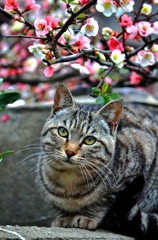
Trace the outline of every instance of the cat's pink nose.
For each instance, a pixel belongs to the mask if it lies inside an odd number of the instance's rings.
[[[76,154],[72,151],[68,150],[64,151],[66,152],[68,158],[70,158]]]

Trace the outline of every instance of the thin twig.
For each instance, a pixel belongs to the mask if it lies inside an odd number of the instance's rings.
[[[145,1],[146,0],[142,0],[142,2],[141,3],[138,11],[133,22],[133,26],[135,24],[140,14],[142,7],[142,6]]]
[[[98,85],[97,88],[99,88],[103,85],[105,77],[111,72],[114,66],[113,64],[110,68],[109,66],[109,68],[104,75]]]

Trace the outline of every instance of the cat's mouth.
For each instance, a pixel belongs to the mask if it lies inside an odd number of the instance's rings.
[[[66,164],[71,164],[72,165],[73,164],[71,160],[72,159],[67,158],[64,162],[68,163]]]

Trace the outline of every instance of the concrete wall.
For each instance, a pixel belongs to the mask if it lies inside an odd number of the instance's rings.
[[[34,156],[23,161],[28,156],[39,152],[39,148],[37,144],[39,143],[39,139],[35,139],[40,137],[40,132],[51,109],[50,105],[45,107],[19,107],[11,109],[7,109],[0,113],[0,119],[5,114],[9,115],[9,120],[6,122],[0,122],[0,153],[11,150],[15,150],[17,153],[5,156],[0,164],[0,225],[17,225],[44,225],[48,226],[52,220],[52,209],[50,205],[44,201],[38,192],[34,183],[35,171],[35,160],[38,155],[34,155]],[[31,144],[36,144],[26,150],[22,150],[22,148]],[[31,162],[28,161],[32,158]],[[31,169],[31,173],[27,173],[30,171]]]

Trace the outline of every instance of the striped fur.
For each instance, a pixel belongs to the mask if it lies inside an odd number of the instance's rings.
[[[156,213],[158,202],[158,168],[157,164],[158,158],[158,117],[147,110],[139,107],[134,107],[131,105],[125,105],[122,112],[122,101],[118,100],[114,101],[98,110],[99,106],[92,107],[88,106],[80,106],[75,103],[70,92],[64,84],[60,84],[57,89],[53,109],[42,131],[41,142],[43,150],[39,159],[37,167],[37,175],[36,180],[45,198],[49,200],[54,206],[57,216],[52,225],[62,227],[78,227],[92,230],[104,223],[104,226],[109,227],[108,221],[111,217],[114,227],[112,230],[120,232],[124,234],[138,238],[143,236],[145,238],[150,230],[150,217],[154,223],[155,229],[158,235],[158,215],[150,215],[151,211]],[[95,137],[96,140],[94,144],[90,145],[85,144],[85,138],[88,136]],[[61,137],[59,131],[59,127],[64,127],[68,132],[68,137]],[[139,231],[122,231],[136,225],[134,224],[139,221]],[[116,207],[121,209],[123,216],[117,213]],[[134,190],[136,185],[140,185],[138,193]],[[127,199],[129,203],[126,207],[123,205],[127,202],[119,199]],[[67,154],[66,151],[74,153],[70,158]],[[118,225],[117,221],[123,217],[123,218]],[[140,177],[138,177],[143,175],[144,183]],[[129,227],[125,226],[129,223]],[[129,198],[130,189],[131,193]]]

